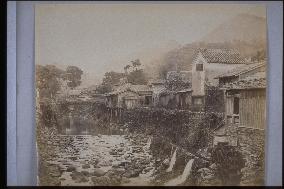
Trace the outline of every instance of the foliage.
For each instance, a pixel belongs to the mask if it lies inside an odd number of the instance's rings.
[[[189,88],[191,86],[190,82],[186,82],[182,80],[182,78],[179,74],[175,74],[175,76],[174,74],[172,78],[171,76],[171,79],[166,80],[166,88],[171,91],[177,91]]]
[[[55,96],[55,95],[60,89],[60,85],[59,78],[62,78],[64,74],[64,71],[60,69],[53,65],[48,65],[44,66],[40,65],[37,65],[36,68],[36,83],[37,89],[39,89],[40,96],[43,97],[51,98]]]
[[[136,71],[140,65],[141,67],[141,63],[139,59],[135,59],[137,60],[131,61],[133,68],[135,68]]]
[[[127,74],[129,69],[131,66],[130,65],[126,65],[124,68],[125,73]]]
[[[61,88],[62,83],[61,82],[62,80],[66,80],[69,87],[73,88],[81,84],[81,75],[84,73],[78,67],[72,66],[67,67],[66,71],[63,70],[58,68],[54,65],[48,65],[44,66],[40,65],[36,65],[36,85],[41,97],[48,98],[54,98],[56,94]]]
[[[67,81],[68,88],[69,86],[72,90],[73,89],[81,84],[81,77],[83,73],[83,71],[79,68],[75,66],[68,66],[66,70],[65,77],[65,78],[68,82]]]
[[[252,55],[252,61],[260,61],[265,59],[266,57],[266,52],[263,48],[262,50],[257,51],[253,57]]]
[[[120,80],[121,79],[125,77],[125,75],[126,74],[122,73],[112,71],[110,72],[106,72],[103,79],[102,84],[97,87],[96,91],[97,93],[101,93],[101,94],[110,92],[115,84],[118,84]]]
[[[223,91],[218,88],[219,87],[211,86],[206,86],[205,104],[205,110],[209,112],[214,111],[220,112],[224,112],[224,96]]]
[[[97,87],[96,92],[101,94],[111,92],[114,86],[114,85],[119,84],[122,78],[123,79],[127,80],[127,82],[138,85],[141,84],[147,84],[147,79],[143,69],[139,68],[142,65],[139,59],[135,59],[137,60],[131,61],[132,66],[130,65],[126,65],[124,68],[125,73],[113,72],[115,71],[107,72],[105,74],[102,83]],[[133,68],[132,71],[128,71],[131,67]]]
[[[241,170],[245,165],[245,161],[243,158],[242,154],[238,151],[237,151],[235,147],[224,144],[219,143],[214,149],[213,147],[212,155],[212,159],[213,163],[216,163],[217,167],[217,172],[224,185],[239,185],[242,174],[241,176]]]
[[[137,69],[133,71],[128,74],[127,77],[128,82],[130,82],[130,83],[138,85],[147,84],[147,79],[142,69]]]

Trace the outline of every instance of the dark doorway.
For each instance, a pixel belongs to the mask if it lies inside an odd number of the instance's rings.
[[[239,97],[234,97],[234,107],[233,114],[239,114]]]
[[[150,96],[146,96],[145,99],[145,105],[151,105],[152,101],[152,97]]]

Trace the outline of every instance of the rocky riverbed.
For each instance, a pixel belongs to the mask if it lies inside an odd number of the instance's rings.
[[[154,169],[154,160],[151,155],[149,150],[150,146],[150,142],[149,138],[139,136],[115,135],[59,135],[57,139],[53,142],[59,144],[54,149],[54,154],[56,154],[55,158],[50,158],[47,162],[50,166],[55,168],[50,172],[50,176],[57,177],[60,181],[60,185],[64,186],[79,185],[89,186],[96,185],[151,185],[152,176]]]

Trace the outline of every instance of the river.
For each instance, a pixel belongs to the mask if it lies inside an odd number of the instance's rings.
[[[74,185],[89,186],[96,184],[100,185],[101,182],[108,185],[151,185],[152,176],[154,169],[154,162],[149,149],[151,140],[148,138],[130,137],[126,135],[59,135],[59,144],[57,148],[55,148],[57,156],[47,163],[58,165],[62,172],[60,179],[62,186]],[[118,173],[118,171],[121,176],[114,181],[107,179],[113,177],[108,173]],[[99,177],[105,178],[106,181],[99,180],[99,182],[95,183]]]

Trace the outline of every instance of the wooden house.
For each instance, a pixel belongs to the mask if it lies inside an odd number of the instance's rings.
[[[223,88],[225,92],[225,118],[227,124],[236,124],[240,126],[259,129],[265,129],[266,121],[266,72],[259,72],[254,74],[243,79],[239,80],[235,82],[226,84]]]
[[[179,90],[177,91],[173,91],[165,90],[160,93],[159,98],[158,106],[173,109],[190,109],[191,107],[191,95],[192,91],[189,87],[188,89]]]
[[[260,62],[257,62],[246,64],[242,66],[236,68],[232,70],[218,76],[214,79],[219,79],[219,87],[223,87],[223,86],[233,82],[237,81],[246,77],[250,75],[252,75],[258,72],[265,72],[266,68],[266,62],[264,61]]]
[[[159,97],[161,93],[165,90],[165,83],[166,81],[162,79],[153,79],[149,82],[148,86],[149,84],[149,86],[152,91],[152,101],[154,106],[157,106],[159,103]]]
[[[245,64],[245,61],[240,55],[237,51],[229,49],[199,49],[196,54],[192,64],[192,72],[191,70],[192,76],[192,102],[193,106],[197,106],[201,108],[205,106],[206,102],[205,98],[206,92],[206,86],[218,86],[218,81],[217,76],[228,72],[228,71]]]
[[[176,96],[178,107],[180,109],[190,109],[192,104],[192,89],[183,89],[185,90],[181,90],[177,91]]]
[[[264,131],[266,127],[266,76],[265,72],[259,72],[252,75],[234,82],[226,84],[223,89],[225,92],[225,124],[215,129],[214,134],[213,144],[214,146],[220,143],[226,143],[232,146],[237,146],[244,145],[244,142],[251,149],[255,148],[261,144],[255,143],[246,143],[245,141],[251,138],[250,140],[259,140],[260,143],[264,138],[254,136],[258,134],[255,131],[253,136],[249,135],[253,133],[247,130],[258,130],[260,133]]]
[[[131,109],[143,106],[151,106],[152,104],[152,92],[148,85],[133,85],[129,83],[127,83],[121,86],[120,86],[114,91],[107,94],[106,95],[106,103],[107,107],[114,108],[122,108]]]

